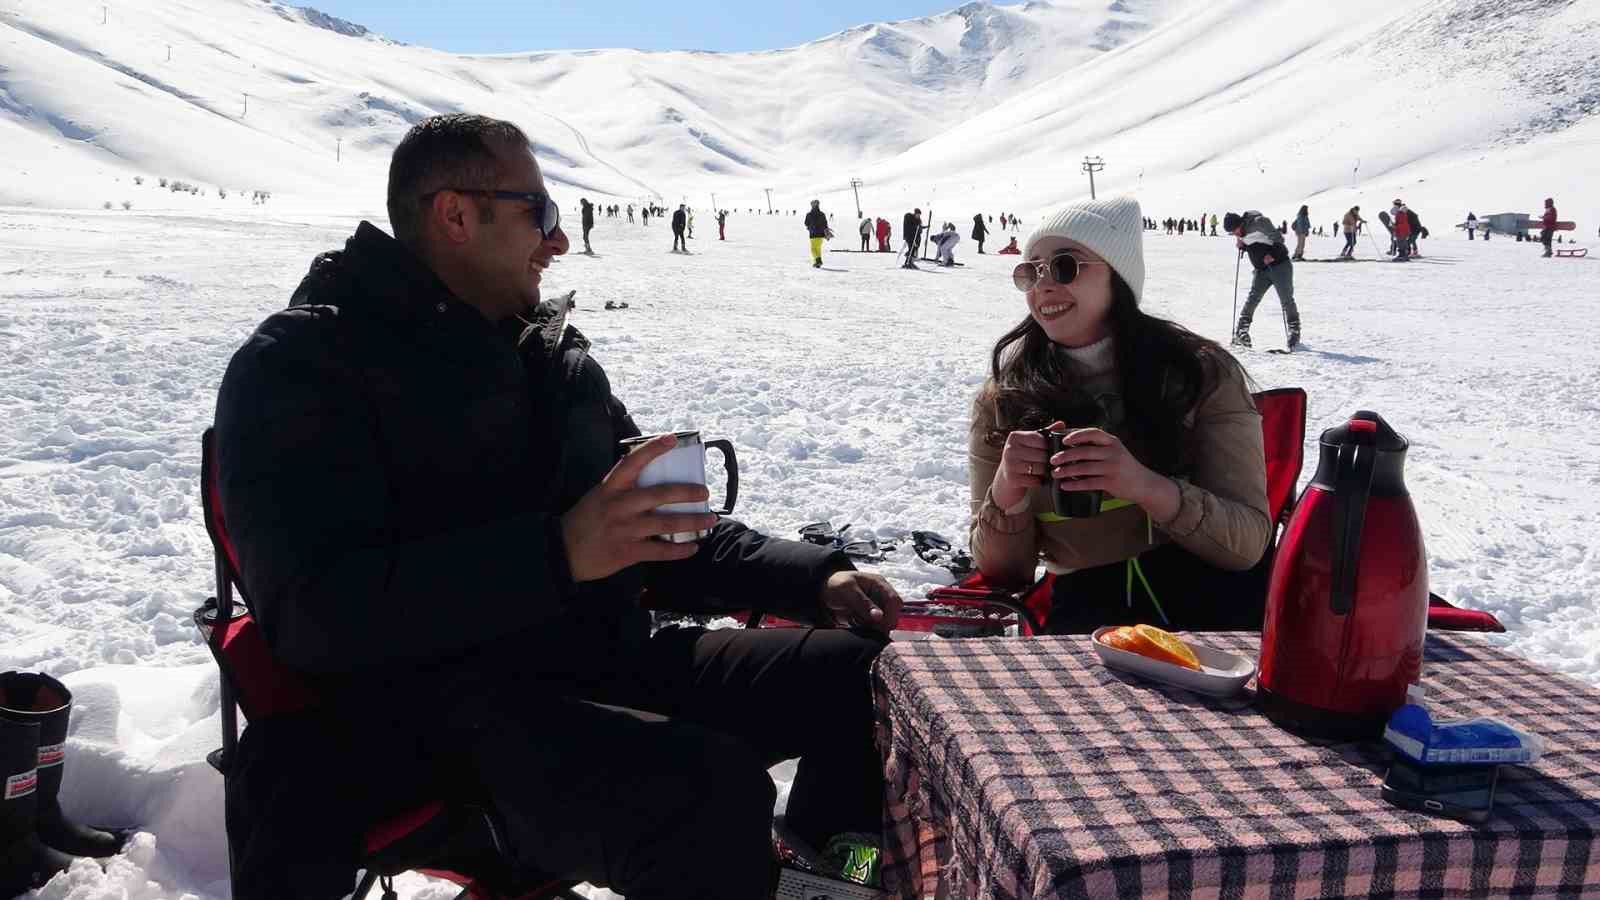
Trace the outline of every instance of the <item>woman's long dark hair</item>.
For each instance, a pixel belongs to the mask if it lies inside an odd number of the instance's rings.
[[[1138,459],[1150,469],[1168,475],[1181,473],[1189,464],[1188,416],[1231,367],[1246,379],[1241,365],[1219,345],[1171,321],[1143,313],[1127,283],[1114,270],[1111,274],[1112,299],[1108,314],[1115,355],[1115,368],[1122,392],[1124,442]],[[1002,445],[1009,431],[1044,427],[1057,420],[1077,415],[1089,399],[1081,387],[1082,377],[1031,315],[998,339],[991,356],[992,393],[1000,426],[985,437],[994,446]]]

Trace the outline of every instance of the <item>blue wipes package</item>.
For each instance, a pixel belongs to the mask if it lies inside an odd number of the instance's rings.
[[[1408,691],[1408,702],[1392,715],[1384,733],[1384,740],[1394,751],[1421,765],[1510,764],[1526,764],[1537,760],[1544,750],[1542,740],[1536,735],[1524,732],[1496,719],[1485,717],[1459,721],[1435,723],[1422,703],[1422,691],[1417,685]]]

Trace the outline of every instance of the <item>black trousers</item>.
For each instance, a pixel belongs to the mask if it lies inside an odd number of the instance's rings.
[[[840,831],[880,832],[882,819],[882,771],[876,748],[868,670],[887,640],[874,632],[837,629],[712,630],[669,627],[638,646],[584,646],[487,663],[422,691],[427,706],[397,739],[431,760],[430,770],[457,772],[447,790],[487,798],[504,822],[517,861],[541,871],[611,887],[632,900],[747,900],[769,896],[774,872],[769,835],[776,791],[766,769],[782,760],[800,757],[787,806],[788,824],[800,837],[818,846]],[[405,698],[391,698],[373,704],[394,711]],[[395,727],[387,723],[370,727],[372,738]]]
[[[673,229],[673,250],[679,250],[680,248],[685,252],[687,252],[686,242],[684,238],[684,234],[683,230]]]
[[[1083,634],[1105,625],[1150,624],[1173,630],[1198,631],[1260,631],[1263,622],[1270,554],[1250,570],[1239,572],[1218,569],[1175,544],[1167,544],[1139,556],[1140,565],[1169,621],[1165,623],[1135,575],[1130,606],[1127,597],[1127,563],[1116,563],[1056,577],[1051,610],[1045,629],[1051,634]]]

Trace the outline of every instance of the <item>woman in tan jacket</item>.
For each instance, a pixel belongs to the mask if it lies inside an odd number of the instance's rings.
[[[999,339],[992,353],[991,374],[974,402],[969,451],[973,517],[970,541],[976,564],[989,580],[1020,586],[1031,582],[1040,563],[1058,575],[1048,630],[1055,633],[1085,632],[1106,624],[1150,623],[1185,630],[1260,629],[1265,596],[1265,552],[1270,536],[1261,422],[1241,365],[1222,346],[1139,309],[1144,280],[1142,212],[1131,198],[1078,202],[1047,218],[1029,238],[1013,281],[1027,296],[1028,317]],[[1054,514],[1053,494],[1060,479],[1074,491],[1102,491],[1099,511],[1079,519]],[[1051,455],[1041,429],[1064,433],[1062,452]]]

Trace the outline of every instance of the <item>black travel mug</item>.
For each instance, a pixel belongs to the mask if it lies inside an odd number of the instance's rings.
[[[1052,503],[1054,514],[1066,518],[1088,518],[1098,514],[1103,500],[1103,490],[1075,490],[1070,486],[1078,479],[1070,478],[1053,479]],[[1041,429],[1040,434],[1046,439],[1051,457],[1072,445],[1064,443],[1067,433]],[[1080,425],[1074,428],[1092,427]]]

